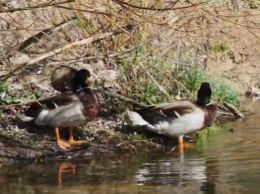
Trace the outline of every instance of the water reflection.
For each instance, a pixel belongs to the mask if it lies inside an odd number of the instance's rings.
[[[58,168],[57,177],[57,181],[59,186],[62,187],[63,179],[63,174],[68,173],[66,172],[70,172],[74,174],[75,174],[76,170],[76,165],[71,163],[65,162],[63,162],[59,164]]]
[[[185,150],[185,155],[181,155],[177,152],[145,155],[130,157],[118,157],[107,159],[102,158],[68,161],[51,162],[38,164],[19,164],[8,166],[2,166],[0,169],[1,174],[0,179],[1,188],[0,193],[12,194],[33,193],[82,193],[146,193],[152,194],[155,193],[207,193],[211,194],[218,193],[257,193],[259,186],[258,181],[260,178],[260,156],[259,152],[260,148],[260,124],[259,116],[256,116],[234,123],[234,133],[225,130],[217,132],[213,135],[207,136],[198,140],[196,146]]]
[[[204,182],[206,178],[205,170],[206,170],[205,162],[204,158],[192,159],[185,161],[183,154],[178,157],[163,157],[159,159],[155,159],[151,161],[144,163],[141,168],[137,170],[135,177],[137,183],[142,184],[169,184],[182,185],[191,180],[200,182]]]

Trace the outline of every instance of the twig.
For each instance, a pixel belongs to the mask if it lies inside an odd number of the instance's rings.
[[[191,99],[192,98],[194,101],[195,99],[189,90],[181,83],[177,80],[173,78],[174,83],[175,82],[180,86],[187,92]]]
[[[248,28],[255,29],[260,29],[259,27],[251,26],[247,24],[245,24],[245,25],[235,21],[233,21],[229,19],[222,17],[220,16],[222,15],[217,14],[213,14],[213,12],[211,12],[205,9],[201,8],[201,10],[202,10],[210,15],[214,16],[220,19],[231,23],[245,28],[248,29]]]
[[[147,10],[162,11],[177,10],[186,9],[192,7],[194,7],[205,4],[208,2],[203,2],[187,6],[178,7],[170,8],[162,8],[146,7],[139,6],[132,4],[122,1],[118,0],[112,0],[115,2],[121,5],[128,6],[133,8]],[[177,0],[176,3],[173,4],[176,5],[178,1]]]
[[[237,109],[232,105],[226,102],[224,102],[223,105],[231,111],[235,117],[242,118],[246,117]]]
[[[87,60],[100,59],[112,58],[121,55],[119,56],[126,54],[127,54],[135,50],[139,47],[141,46],[139,45],[133,48],[129,49],[128,49],[124,51],[118,53],[114,53],[106,55],[102,55],[94,56],[84,57],[77,59],[71,59],[59,61],[56,61],[48,63],[48,65],[64,64],[75,63],[81,61]]]
[[[59,5],[68,3],[76,1],[74,0],[65,0],[65,1],[50,3],[39,4],[39,5],[27,7],[18,8],[4,9],[0,9],[0,13],[12,12],[19,11],[29,10],[33,9],[42,8],[46,7]]]
[[[0,110],[8,110],[12,108],[22,107],[23,106],[27,106],[29,104],[36,103],[40,100],[29,100],[29,101],[21,103],[14,104],[2,105],[0,106]]]
[[[152,106],[150,105],[146,105],[138,102],[134,100],[121,95],[116,93],[112,93],[111,91],[105,90],[101,88],[96,88],[98,89],[93,89],[94,92],[96,92],[110,96],[117,98],[126,102],[128,102],[137,106],[141,108],[147,108]]]
[[[141,108],[147,108],[153,106],[151,105],[146,105],[138,102],[134,100],[116,93],[111,93],[113,92],[100,88],[96,88],[98,89],[93,89],[92,88],[93,92],[97,92],[103,94],[117,98],[124,101],[135,105]],[[42,104],[39,102],[48,101],[49,99],[53,99],[54,96],[50,96],[52,97],[43,98],[45,99],[32,100],[22,103],[14,104],[4,105],[0,106],[0,110],[8,110],[12,108],[15,108],[23,106],[28,106],[32,104],[36,103],[40,105]]]
[[[63,25],[67,25],[72,21],[76,19],[77,19],[77,17],[73,17],[65,21],[63,21],[52,27],[45,29],[34,35],[26,39],[26,40],[19,44],[15,46],[8,51],[3,54],[0,55],[0,60],[4,60],[4,58],[7,58],[13,55],[16,51],[20,51],[31,45],[31,44],[39,42],[40,39],[45,35],[49,35],[61,28],[65,26]]]
[[[32,59],[26,63],[24,63],[20,65],[16,68],[14,69],[6,75],[0,76],[0,81],[2,81],[6,80],[14,75],[14,73],[18,71],[24,67],[30,65],[34,64],[42,60],[59,53],[65,50],[70,49],[74,47],[87,44],[110,37],[114,35],[120,34],[121,33],[126,31],[124,30],[129,30],[133,29],[134,26],[131,24],[129,24],[124,27],[113,31],[104,33],[96,34],[88,38],[78,41],[71,43],[59,48],[53,50],[33,59]]]
[[[141,62],[141,66],[146,73],[152,80],[157,86],[162,93],[164,93],[167,97],[171,97],[170,96],[166,91],[153,77],[149,72],[143,65]]]
[[[92,13],[96,14],[100,14],[110,16],[115,16],[113,13],[105,12],[97,10],[91,9],[92,10],[88,9],[79,9],[71,7],[61,6],[62,5],[58,5],[54,7],[64,9],[70,10],[74,10],[84,12]],[[127,19],[128,18],[119,15],[115,15],[123,19]]]

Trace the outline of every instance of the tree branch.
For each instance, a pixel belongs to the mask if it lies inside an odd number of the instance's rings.
[[[116,35],[124,32],[127,30],[132,30],[134,26],[135,25],[129,24],[124,27],[118,29],[111,32],[107,32],[98,34],[96,34],[88,38],[78,41],[74,42],[48,52],[33,59],[32,59],[26,63],[20,65],[7,74],[5,75],[0,76],[0,81],[2,81],[6,80],[14,75],[14,73],[20,70],[26,66],[34,64],[40,61],[52,56],[61,52],[72,48],[76,46],[84,45],[88,44],[87,45],[96,41],[100,40]]]
[[[5,13],[10,12],[21,11],[34,9],[47,7],[52,6],[54,6],[68,3],[73,2],[76,0],[67,0],[63,1],[54,3],[52,3],[52,1],[47,3],[41,4],[34,6],[27,7],[17,8],[4,9],[0,9],[0,13]]]

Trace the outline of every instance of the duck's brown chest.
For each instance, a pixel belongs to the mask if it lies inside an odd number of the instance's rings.
[[[96,105],[91,106],[93,107],[84,107],[83,109],[83,113],[85,117],[89,120],[93,120],[96,116],[97,118],[97,116],[99,112],[99,107]]]
[[[81,101],[83,105],[82,111],[84,115],[87,119],[88,120],[92,120],[96,117],[97,117],[98,114],[100,110],[100,102],[97,96],[93,94],[94,95],[87,95],[82,98],[81,97]]]
[[[204,126],[210,126],[215,121],[217,113],[217,107],[214,105],[209,105],[204,109],[205,115]]]

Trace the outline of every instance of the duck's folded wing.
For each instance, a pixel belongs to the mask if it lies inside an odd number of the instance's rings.
[[[172,110],[177,111],[183,109],[188,109],[186,110],[190,109],[190,111],[194,111],[197,108],[196,105],[189,101],[175,101],[173,102],[167,103],[163,103],[158,105],[153,108],[155,110]]]
[[[81,103],[75,102],[77,103],[72,103],[68,105],[64,106],[58,107],[52,110],[42,110],[39,114],[35,120],[35,123],[38,125],[42,125],[66,127],[79,125],[85,122],[86,121],[86,117],[84,116],[82,112],[82,108],[83,108]]]
[[[42,99],[39,100],[31,103],[30,106],[36,108],[47,108],[49,109],[56,108],[56,105],[59,106],[67,105],[75,100],[77,100],[77,98],[73,93],[68,91],[68,92],[61,93],[54,96],[49,97]],[[55,107],[54,105],[55,103]]]
[[[40,110],[45,109],[51,110],[61,106],[67,105],[75,101],[77,101],[77,97],[70,92],[65,92],[67,93],[62,93],[55,96],[50,97],[33,102],[29,104],[29,107],[25,110],[24,114],[27,116],[35,118],[38,116]]]

